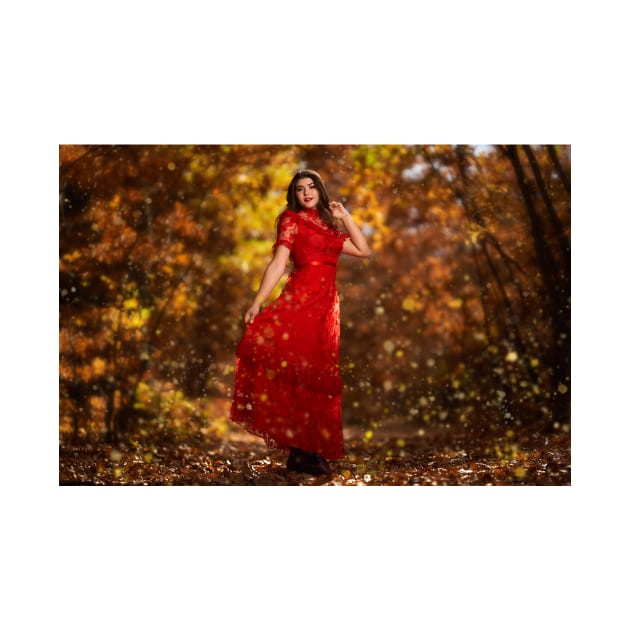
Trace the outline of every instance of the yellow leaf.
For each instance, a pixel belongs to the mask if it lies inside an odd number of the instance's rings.
[[[527,471],[524,467],[520,466],[519,466],[514,469],[514,475],[518,478],[523,478],[527,475]]]
[[[106,364],[105,360],[100,357],[96,357],[92,362],[92,365],[94,376],[99,377],[104,376],[106,369]]]
[[[175,298],[173,302],[174,306],[177,310],[181,310],[186,306],[187,302],[187,297],[186,295],[182,293],[178,293]]]
[[[409,296],[403,300],[402,305],[402,309],[406,311],[411,312],[415,311],[416,307],[416,303],[413,297]]]

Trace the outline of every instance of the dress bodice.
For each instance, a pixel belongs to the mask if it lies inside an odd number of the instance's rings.
[[[280,216],[278,222],[276,242],[274,246],[283,245],[290,250],[292,260],[297,268],[315,264],[336,265],[344,242],[349,236],[328,225],[320,218],[317,209],[303,209],[299,211],[294,211],[286,209]]]

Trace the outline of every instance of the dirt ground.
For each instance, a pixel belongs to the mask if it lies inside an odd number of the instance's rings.
[[[236,426],[230,426],[221,437],[200,436],[178,442],[166,439],[141,443],[133,439],[117,444],[61,444],[59,452],[59,485],[206,485],[237,486],[276,485],[284,486],[319,485],[571,485],[570,433],[564,429],[550,434],[534,427],[497,434],[480,435],[438,427],[419,428],[407,422],[393,421],[369,431],[356,425],[345,428],[346,458],[332,462],[333,475],[317,477],[285,470],[286,454],[266,447],[263,441]]]

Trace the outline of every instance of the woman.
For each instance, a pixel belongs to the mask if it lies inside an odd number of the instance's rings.
[[[341,410],[341,385],[339,363],[339,302],[335,281],[337,261],[340,253],[361,257],[369,256],[370,249],[364,236],[342,204],[329,199],[325,186],[319,174],[311,170],[301,170],[294,175],[287,191],[287,207],[278,218],[274,254],[264,273],[254,301],[245,314],[246,328],[237,350],[234,390],[230,418],[251,432],[264,438],[269,447],[290,450],[286,469],[314,474],[327,474],[333,471],[327,459],[338,459],[344,456]],[[294,267],[279,298],[262,311],[262,305],[280,280],[291,257]],[[336,226],[345,227],[345,233]]]

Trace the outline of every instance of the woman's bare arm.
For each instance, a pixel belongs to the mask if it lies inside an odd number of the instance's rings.
[[[280,245],[276,248],[274,256],[267,266],[263,274],[260,286],[252,304],[245,314],[245,324],[250,323],[254,321],[255,317],[261,309],[262,305],[278,283],[283,275],[290,255],[290,251],[285,245]]]
[[[345,241],[343,247],[342,252],[349,255],[360,257],[366,257],[371,254],[371,250],[364,235],[361,230],[356,224],[350,214],[340,202],[331,202],[329,206],[334,217],[343,221],[344,225],[348,232],[350,239]]]

